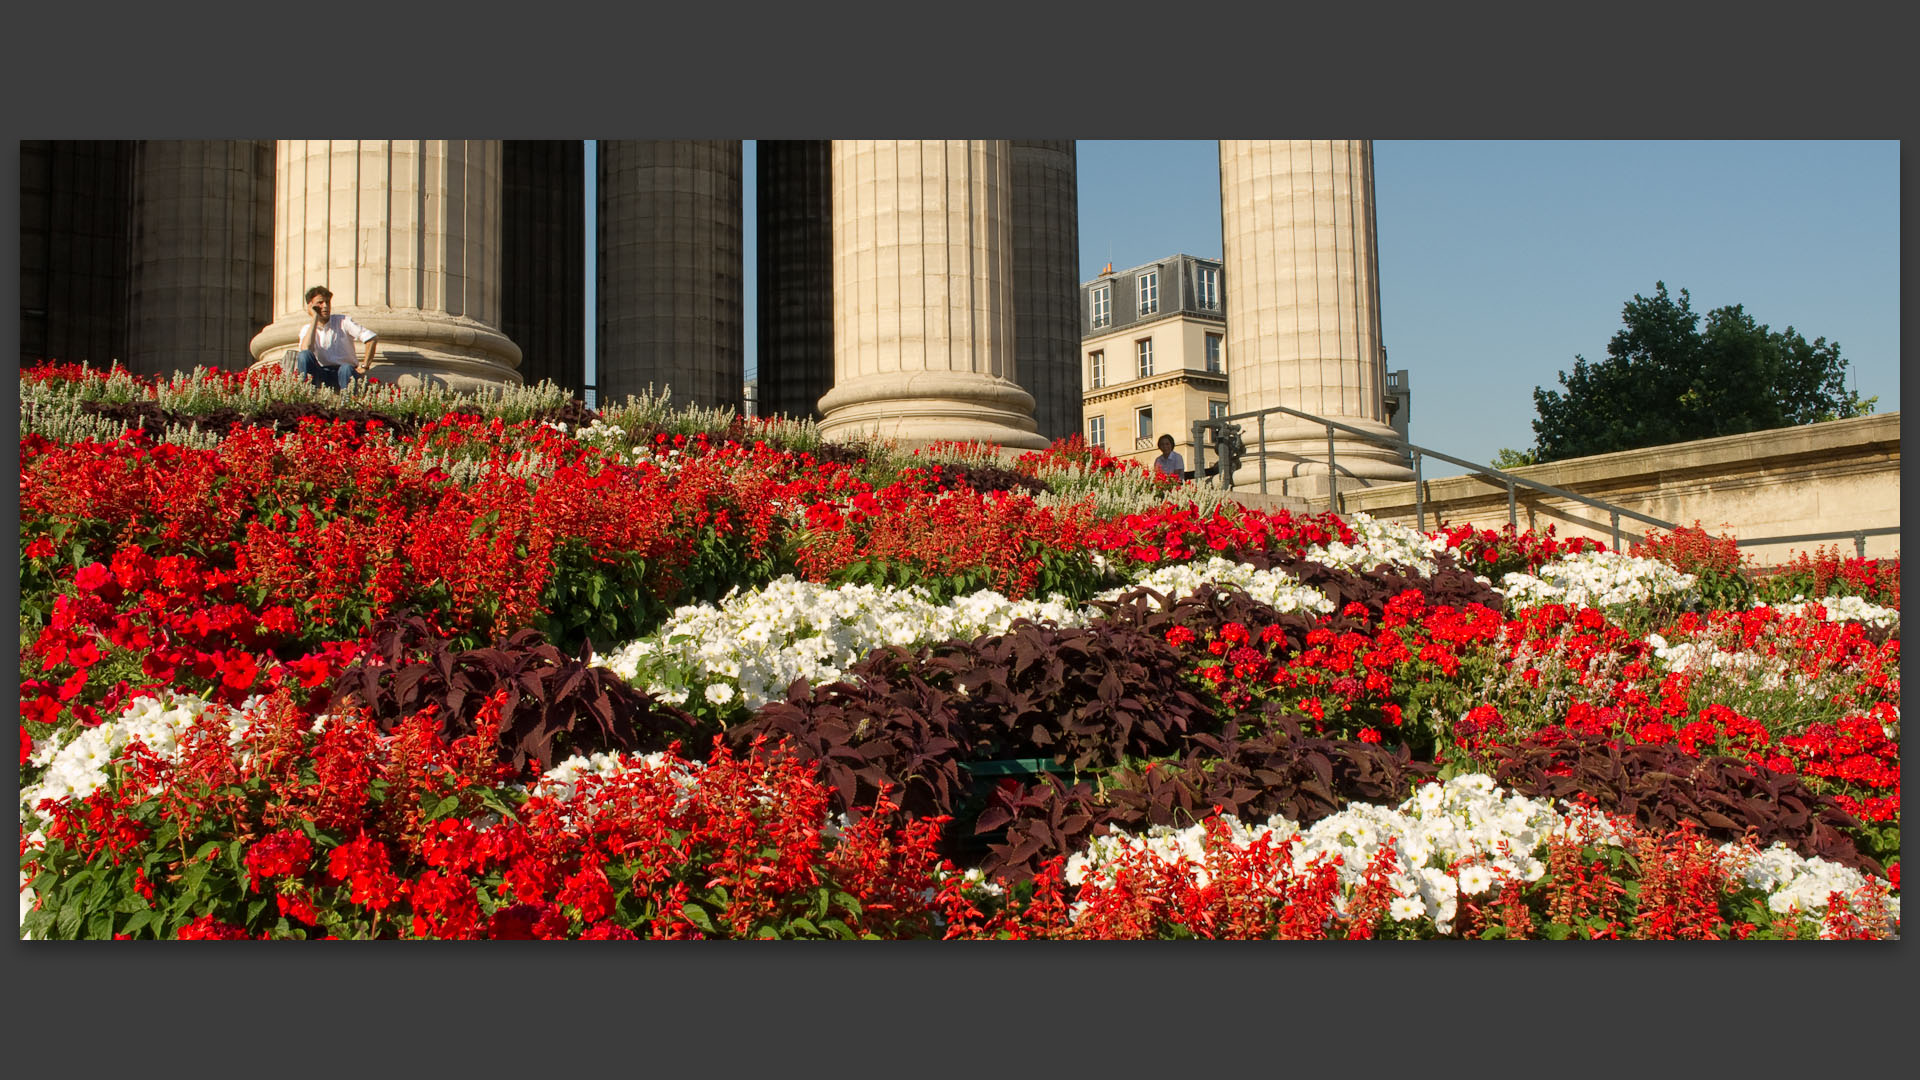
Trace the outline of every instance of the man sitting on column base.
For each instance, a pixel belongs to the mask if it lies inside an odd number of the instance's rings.
[[[318,385],[345,390],[356,372],[351,340],[366,345],[360,365],[362,369],[370,367],[377,345],[377,335],[346,315],[333,315],[331,311],[331,292],[325,286],[315,286],[306,291],[306,302],[314,317],[310,323],[302,327],[298,344],[297,371]]]

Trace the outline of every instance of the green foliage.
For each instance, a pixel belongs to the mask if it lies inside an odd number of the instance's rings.
[[[1520,451],[1509,448],[1501,448],[1490,463],[1494,468],[1507,470],[1539,463],[1537,451]]]
[[[541,611],[533,625],[565,652],[574,653],[588,640],[601,647],[642,636],[663,621],[670,608],[655,596],[646,560],[632,552],[610,560],[595,559],[580,540],[572,537],[554,549],[552,571],[540,600]],[[469,636],[456,641],[461,646],[472,647],[482,643]]]
[[[1758,323],[1737,304],[1708,311],[1703,328],[1684,288],[1675,301],[1660,281],[1652,298],[1636,295],[1623,308],[1624,327],[1608,343],[1608,359],[1594,365],[1577,355],[1573,371],[1558,373],[1566,392],[1535,389],[1535,459],[1543,462],[1864,415],[1874,406],[1845,387],[1846,366],[1837,344],[1820,337],[1809,343],[1792,327],[1776,332]]]

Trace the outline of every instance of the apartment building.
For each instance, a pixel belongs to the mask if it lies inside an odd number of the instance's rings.
[[[1115,273],[1110,264],[1098,277],[1081,285],[1083,410],[1086,440],[1116,456],[1150,462],[1158,453],[1155,443],[1161,434],[1171,434],[1190,469],[1194,463],[1192,422],[1228,415],[1228,358],[1225,353],[1226,323],[1221,261],[1180,254]]]

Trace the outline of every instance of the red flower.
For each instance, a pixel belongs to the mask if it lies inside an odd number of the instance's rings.
[[[54,724],[58,718],[61,709],[58,701],[51,697],[43,696],[24,702],[21,704],[22,719],[41,724]]]
[[[281,829],[269,834],[249,847],[244,860],[249,870],[251,891],[258,892],[262,881],[268,879],[294,877],[304,874],[311,862],[313,853],[311,844],[305,833],[292,829]]]
[[[70,701],[84,688],[86,681],[86,671],[82,669],[76,671],[63,682],[58,692],[58,699],[62,702]]]
[[[580,911],[583,921],[591,923],[599,921],[611,914],[614,906],[614,895],[606,875],[597,864],[590,864],[567,879],[558,897],[559,901]]]
[[[404,884],[389,870],[389,856],[383,844],[362,834],[354,840],[334,849],[329,858],[328,875],[335,884],[351,883],[351,900],[377,911],[389,906],[402,894]]]
[[[275,894],[276,905],[280,914],[310,926],[318,925],[320,915],[309,894],[303,890],[292,894]]]
[[[112,580],[112,576],[107,566],[98,562],[94,562],[76,572],[75,579],[75,586],[83,592],[95,592]]]
[[[609,922],[600,922],[587,929],[581,936],[581,940],[637,940],[637,936],[630,930],[617,924]]]
[[[467,820],[456,818],[445,818],[431,825],[421,840],[421,856],[431,866],[453,872],[463,871],[479,862],[482,857],[480,849],[480,835]]]
[[[176,935],[176,940],[245,940],[249,937],[243,928],[226,923],[213,914],[205,914],[180,928]]]
[[[222,666],[222,681],[224,685],[236,691],[245,690],[253,684],[259,673],[259,668],[253,657],[246,653],[239,653]]]

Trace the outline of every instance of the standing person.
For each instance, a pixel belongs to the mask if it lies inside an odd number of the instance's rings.
[[[366,346],[359,369],[370,368],[377,345],[377,335],[347,315],[333,315],[331,311],[331,292],[323,286],[315,286],[306,291],[305,298],[314,319],[301,330],[298,344],[297,371],[319,385],[344,390],[356,371],[352,341],[362,342]]]
[[[1157,441],[1157,445],[1161,452],[1159,456],[1153,460],[1153,467],[1157,475],[1166,476],[1176,481],[1183,480],[1186,472],[1183,456],[1175,451],[1175,439],[1169,434],[1162,434]]]

